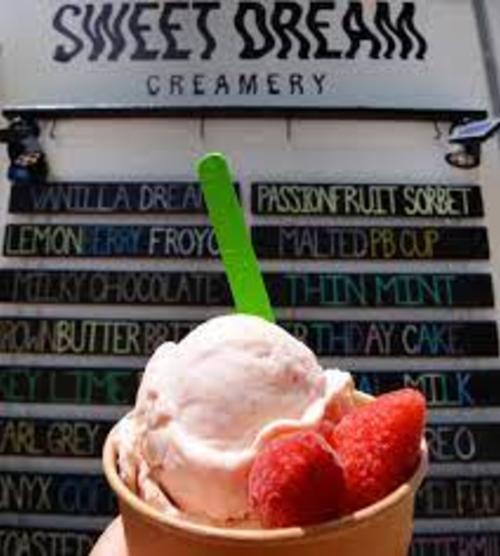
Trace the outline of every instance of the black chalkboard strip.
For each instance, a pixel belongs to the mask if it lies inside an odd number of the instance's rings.
[[[398,357],[493,357],[499,356],[497,324],[491,321],[328,321],[296,320],[280,322],[294,335],[302,340],[319,356]],[[159,344],[165,341],[180,341],[199,321],[150,321],[75,319],[53,319],[19,318],[0,318],[0,353],[17,353],[82,355],[149,356]]]
[[[75,271],[2,269],[0,273],[0,301],[17,303],[80,304],[170,305],[189,306],[226,306],[233,305],[226,276],[220,272],[165,272],[151,271],[147,272],[83,270]],[[449,289],[458,301],[466,291],[459,283],[461,279],[443,277],[434,287],[435,295],[443,297]],[[472,278],[474,284],[481,283],[488,292],[487,278]],[[456,288],[453,284],[446,285],[450,281],[456,282]]]
[[[478,518],[497,517],[500,513],[500,476],[484,476],[480,477],[472,475],[455,477],[430,477],[425,480],[416,497],[416,517],[437,519],[446,518]]]
[[[476,260],[489,259],[489,248],[487,230],[483,227],[357,227],[298,226],[255,226],[252,231],[253,239],[258,255],[264,259],[354,260]]]
[[[491,276],[484,274],[403,274],[381,273],[377,274],[307,273],[271,273],[266,275],[266,281],[274,306],[307,307],[388,307],[417,309],[427,307],[492,307],[494,300]]]
[[[100,458],[104,441],[114,423],[109,421],[78,419],[52,419],[16,418],[0,418],[0,453],[6,456],[18,456],[32,458],[48,457],[55,458]],[[460,421],[459,414],[456,422],[440,422],[437,415],[426,428],[426,437],[428,442],[430,461],[435,464],[446,463],[487,463],[500,462],[500,446],[497,441],[500,434],[500,424],[490,423],[469,423]]]
[[[168,181],[166,182],[57,182],[26,184],[14,183],[11,188],[9,207],[9,212],[15,214],[23,214],[27,213],[44,214],[62,213],[69,214],[205,214],[206,210],[199,183],[188,181]],[[239,195],[239,185],[235,184],[236,191]]]
[[[438,322],[427,322],[381,321],[374,322],[356,321],[287,321],[282,323],[292,334],[301,339],[319,356],[355,356],[392,357],[396,356],[407,357],[445,357],[478,356],[497,357],[499,352],[497,327],[495,322],[464,322],[460,321]]]
[[[46,367],[0,366],[0,399],[6,403],[29,403],[129,406],[133,405],[137,388],[142,374],[142,369],[112,368],[67,368],[55,366]],[[470,368],[461,370],[393,371],[372,370],[352,372],[358,389],[374,395],[405,387],[417,388],[425,394],[429,408],[445,408],[500,407],[500,370],[479,370]]]
[[[41,319],[31,318],[25,319],[14,318],[0,320],[0,352],[7,353],[59,354],[78,355],[150,356],[159,344],[165,341],[178,341],[200,322],[196,321],[146,321],[87,319]]]
[[[13,512],[20,513],[74,515],[90,515],[98,517],[107,517],[118,514],[117,502],[114,495],[109,488],[103,475],[79,474],[56,474],[21,472],[6,472],[0,471],[0,514]]]
[[[253,213],[260,215],[326,216],[392,217],[475,218],[484,216],[483,204],[480,187],[475,185],[409,184],[337,184],[315,183],[264,183],[253,183],[251,194]],[[168,181],[164,182],[58,182],[31,184],[14,183],[11,188],[9,212],[14,214],[33,213],[106,214],[113,213],[146,214],[162,213],[179,214],[202,214],[206,212],[199,183],[186,181]],[[234,186],[239,191],[239,184]]]
[[[376,395],[400,388],[407,387],[417,388],[424,393],[430,408],[446,408],[493,407],[500,406],[500,370],[478,370],[469,368],[456,370],[398,371],[354,371],[353,374],[356,382],[357,388],[372,395]]]
[[[483,204],[480,187],[473,185],[456,186],[431,184],[348,184],[322,183],[286,183],[261,182],[252,184],[251,195],[252,213],[259,215],[292,216],[323,216],[375,218],[380,217],[394,217],[413,218],[417,217],[436,218],[475,218],[484,216]]]
[[[275,307],[385,307],[406,308],[445,307],[492,307],[494,303],[493,288],[491,276],[486,274],[398,273],[361,274],[349,273],[305,273],[280,272],[265,274],[265,282]],[[73,271],[2,269],[0,273],[0,302],[61,304],[65,303],[203,306],[230,306],[232,302],[226,277],[223,273],[197,272],[155,272]]]
[[[369,227],[257,226],[252,229],[252,238],[258,256],[262,259],[370,260],[480,260],[489,258],[489,247],[486,227]],[[4,242],[4,256],[24,257],[131,257],[201,259],[218,258],[218,250],[214,230],[209,226],[137,226],[13,224],[6,227]]]

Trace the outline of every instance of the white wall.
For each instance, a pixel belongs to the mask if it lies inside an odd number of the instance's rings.
[[[498,89],[500,92],[500,14],[500,3],[496,0],[485,0],[487,14],[488,16],[490,30],[490,34],[492,41],[492,53],[494,57],[497,70],[496,80]],[[497,102],[500,102],[499,98]]]

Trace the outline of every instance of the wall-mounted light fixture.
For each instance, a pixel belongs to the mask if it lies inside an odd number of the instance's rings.
[[[449,137],[449,141],[452,145],[451,149],[445,156],[445,160],[452,166],[463,169],[471,169],[477,167],[481,161],[481,145],[495,134],[500,128],[500,118],[493,118],[477,121],[461,122],[452,126]]]
[[[8,171],[8,177],[11,181],[18,182],[36,182],[45,181],[48,171],[46,159],[39,142],[40,128],[35,120],[26,118],[16,117],[10,121],[9,127],[0,131],[0,143],[6,143],[10,161],[10,165]]]

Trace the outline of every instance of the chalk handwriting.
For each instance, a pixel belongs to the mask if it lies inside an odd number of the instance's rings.
[[[468,518],[491,517],[500,514],[500,478],[495,476],[489,477],[472,477],[439,478],[435,477],[428,478],[417,493],[416,500],[416,516],[420,518],[426,517],[431,518],[443,518],[447,517]]]
[[[4,255],[9,256],[109,257],[113,256],[142,257],[195,258],[210,258],[218,255],[216,240],[213,228],[206,226],[128,226],[82,225],[78,226],[66,225],[39,225],[24,224],[7,226],[4,247]]]
[[[108,516],[115,515],[117,511],[116,499],[110,490],[104,477],[99,475],[45,474],[10,472],[0,472],[0,512],[53,513],[72,515],[83,515]]]
[[[171,182],[119,182],[113,183],[103,182],[64,182],[25,184],[13,184],[11,190],[9,213],[75,213],[90,214],[113,213],[158,213],[199,214],[205,212],[200,184],[192,182],[169,181]]]
[[[442,307],[466,305],[470,302],[483,304],[489,296],[493,297],[491,279],[484,275],[417,274],[310,274],[288,273],[283,275],[269,276],[267,281],[274,304],[289,294],[290,306],[316,306],[349,307],[353,306],[380,307],[392,306],[397,307],[418,307],[431,306]],[[476,301],[466,299],[465,292],[473,293],[465,285],[469,282],[482,286],[480,290],[473,287]],[[484,293],[484,298],[480,299]]]
[[[442,533],[438,535],[416,535],[413,539],[410,552],[410,556],[500,556],[500,535],[496,533],[485,532],[483,533],[454,533]]]
[[[454,357],[462,355],[498,355],[498,341],[496,325],[492,323],[436,322],[374,322],[310,321],[288,321],[283,324],[290,332],[303,341],[319,356],[333,355],[352,356],[393,356],[398,355],[416,357]]]
[[[112,425],[107,422],[69,421],[14,419],[0,419],[0,453],[7,455],[17,455],[39,457],[73,457],[86,458],[90,457],[99,458],[104,441]]]
[[[475,460],[477,456],[477,452],[480,448],[476,445],[478,441],[475,436],[474,431],[478,428],[464,425],[434,425],[427,426],[426,431],[426,436],[431,460],[437,462],[446,462],[459,461],[466,462]]]
[[[456,218],[479,217],[484,215],[480,188],[475,186],[423,185],[334,184],[280,183],[255,183],[252,187],[252,209],[255,214],[266,215],[301,215],[316,216],[325,215],[375,217],[427,217]]]
[[[500,395],[496,398],[482,393],[500,386],[500,373],[495,371],[479,371],[465,372],[453,371],[389,372],[377,371],[373,372],[353,371],[359,389],[372,395],[378,395],[385,392],[405,387],[415,388],[421,391],[426,397],[429,407],[457,407],[484,406],[500,404]]]
[[[417,388],[425,394],[429,404],[435,407],[444,406],[472,406],[486,400],[482,394],[481,384],[482,376],[477,376],[470,373],[459,372],[442,374],[433,372],[419,374],[409,373],[404,373],[404,386],[409,387]],[[490,376],[485,380],[496,380],[496,376]],[[473,393],[471,392],[473,388],[472,383],[477,386],[477,390]]]
[[[92,547],[100,533],[96,531],[70,531],[30,528],[24,528],[0,527],[0,554],[16,556],[88,556]]]
[[[0,352],[21,353],[86,354],[117,355],[150,355],[159,344],[167,340],[178,341],[198,323],[194,321],[124,321],[47,319],[6,319],[0,321]]]
[[[305,259],[388,260],[407,259],[411,260],[448,259],[486,259],[490,256],[486,229],[478,227],[363,227],[291,226],[257,226],[252,229],[254,243],[258,255],[263,258]]]
[[[60,368],[56,367],[42,368],[23,367],[13,368],[0,367],[0,399],[5,402],[14,403],[39,403],[128,406],[133,405],[137,388],[142,374],[141,370],[128,369]]]

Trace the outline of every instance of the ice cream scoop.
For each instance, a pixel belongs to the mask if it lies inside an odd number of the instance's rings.
[[[148,502],[166,511],[177,511],[212,522],[226,524],[252,518],[247,499],[247,479],[249,470],[259,449],[271,439],[286,432],[314,427],[326,416],[335,421],[353,405],[353,382],[349,373],[321,368],[315,356],[306,346],[280,327],[258,317],[245,315],[233,315],[214,318],[197,327],[178,344],[168,343],[161,345],[147,364],[134,409],[122,422],[118,429],[117,441],[120,473],[126,484]]]

